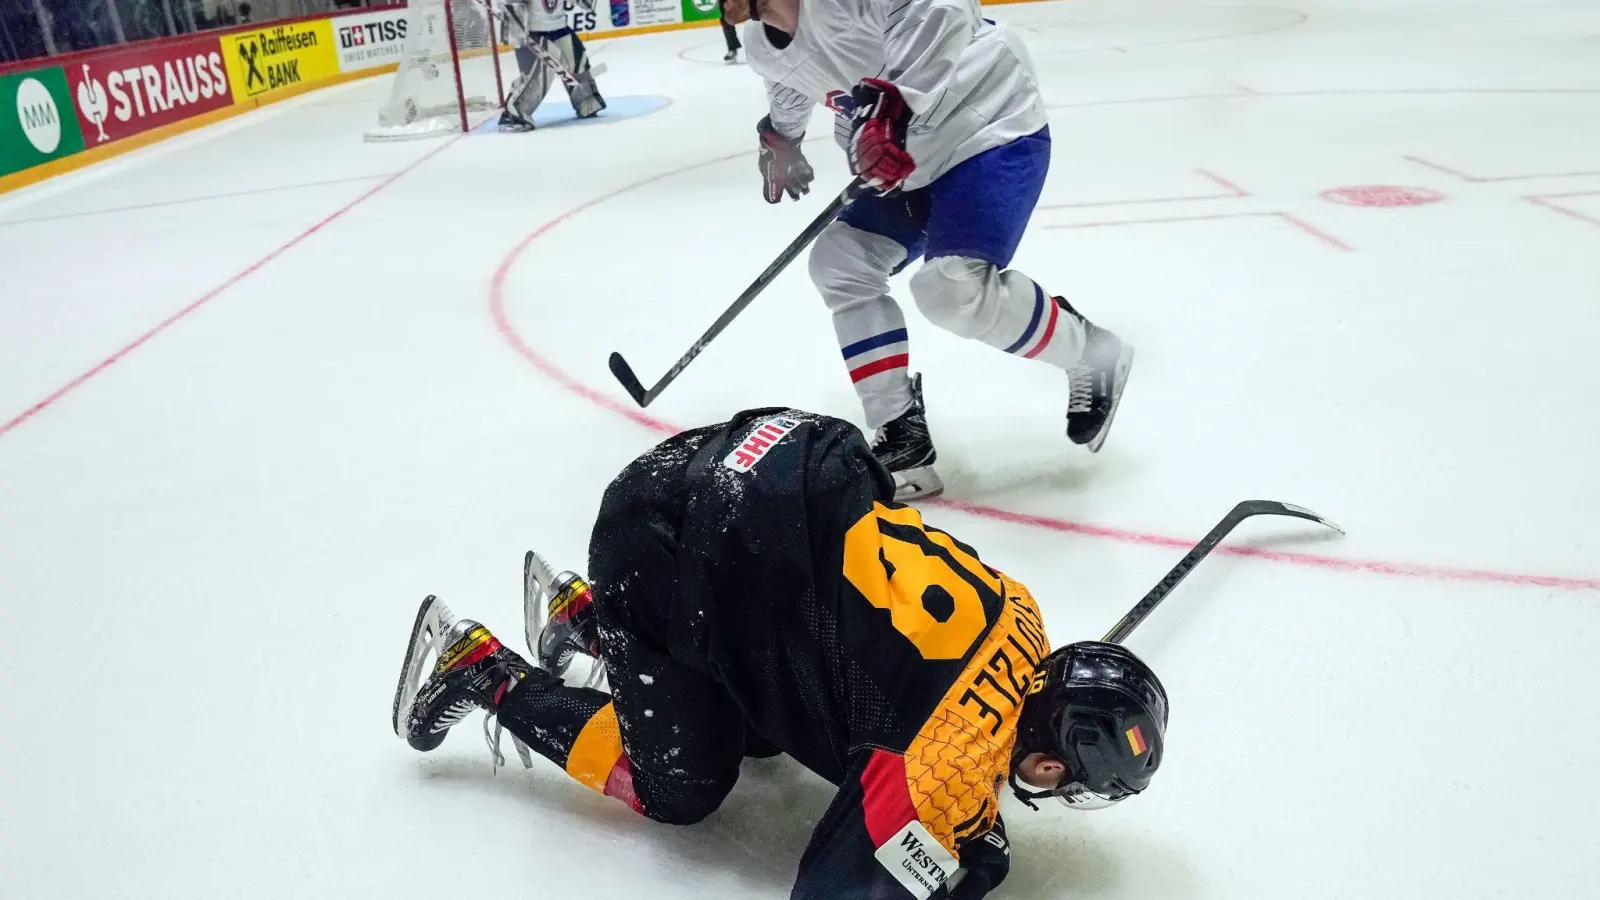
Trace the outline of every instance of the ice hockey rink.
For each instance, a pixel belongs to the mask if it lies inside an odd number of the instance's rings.
[[[578,569],[602,487],[664,433],[768,404],[860,417],[825,312],[797,263],[646,412],[633,407],[605,368],[618,349],[648,378],[664,370],[849,178],[827,138],[809,144],[817,188],[802,204],[764,205],[753,150],[765,95],[748,68],[726,66],[713,28],[593,44],[608,100],[654,113],[616,121],[386,145],[363,143],[388,79],[323,90],[0,199],[0,596],[9,626],[0,692],[0,894],[17,898],[782,898],[831,787],[785,760],[752,762],[726,807],[698,827],[659,827],[570,781],[552,764],[492,771],[475,715],[426,757],[389,730],[390,696],[416,602],[434,592],[520,646],[520,563],[528,547]],[[1129,642],[1162,676],[1173,702],[1164,770],[1146,795],[1105,813],[1030,812],[1006,798],[1015,864],[997,898],[1389,900],[1595,896],[1600,790],[1600,473],[1600,364],[1600,9],[1579,1],[1274,0],[1273,4],[1078,0],[992,8],[1027,36],[1053,113],[1054,168],[1017,264],[1139,347],[1112,439],[1092,458],[1063,439],[1060,373],[964,342],[907,313],[949,493],[924,513],[1035,591],[1056,643],[1100,636],[1237,500],[1266,497],[1306,505],[1344,525],[1344,539],[1292,519],[1253,519],[1191,576]]]

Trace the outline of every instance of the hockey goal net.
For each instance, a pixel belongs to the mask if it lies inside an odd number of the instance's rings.
[[[504,92],[492,0],[409,0],[407,13],[404,52],[387,100],[379,110],[378,126],[365,131],[367,141],[404,140],[466,131],[471,127],[470,116],[504,107]]]

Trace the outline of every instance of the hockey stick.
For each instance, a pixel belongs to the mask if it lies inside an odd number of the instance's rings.
[[[564,67],[544,45],[542,39],[529,42],[526,46],[538,57],[543,64],[554,71],[567,89],[574,90],[579,86],[578,76],[568,69]],[[592,76],[597,76],[605,73],[606,69],[605,64],[601,63],[591,63],[588,74]]]
[[[785,268],[834,221],[865,187],[863,180],[858,178],[850,183],[777,257],[690,348],[680,358],[657,383],[647,391],[622,355],[616,351],[610,355],[609,366],[613,374],[640,407],[646,407],[662,393],[706,347],[717,336],[770,285]]]
[[[1317,522],[1343,534],[1343,530],[1334,523],[1305,508],[1275,501],[1252,500],[1240,502],[1208,533],[1108,632],[1102,640],[1109,643],[1122,643],[1133,631],[1184,579],[1195,566],[1213,551],[1228,534],[1245,519],[1258,515],[1275,515],[1296,517]]]
[[[543,38],[534,38],[513,4],[506,4],[503,9],[510,17],[515,19],[518,27],[522,32],[523,46],[527,47],[544,65],[554,71],[569,91],[578,88],[578,76],[561,64],[545,46]],[[596,64],[590,63],[589,75],[598,77],[606,71],[604,62]]]

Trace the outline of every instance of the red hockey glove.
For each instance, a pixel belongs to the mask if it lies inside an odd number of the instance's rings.
[[[764,199],[771,204],[780,203],[785,192],[793,199],[798,200],[801,195],[808,193],[814,177],[814,171],[801,150],[801,138],[791,139],[776,132],[769,115],[758,122],[758,134],[760,141],[758,164],[764,180]]]
[[[852,137],[848,152],[851,169],[869,184],[885,191],[898,187],[915,170],[915,163],[906,149],[906,132],[911,113],[897,88],[889,82],[868,78],[861,81],[851,93],[855,108],[852,120]]]

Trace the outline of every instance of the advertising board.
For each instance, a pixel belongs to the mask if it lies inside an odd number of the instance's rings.
[[[210,37],[155,44],[100,55],[68,65],[66,73],[78,122],[87,145],[96,146],[231,105],[234,101],[218,38]]]

